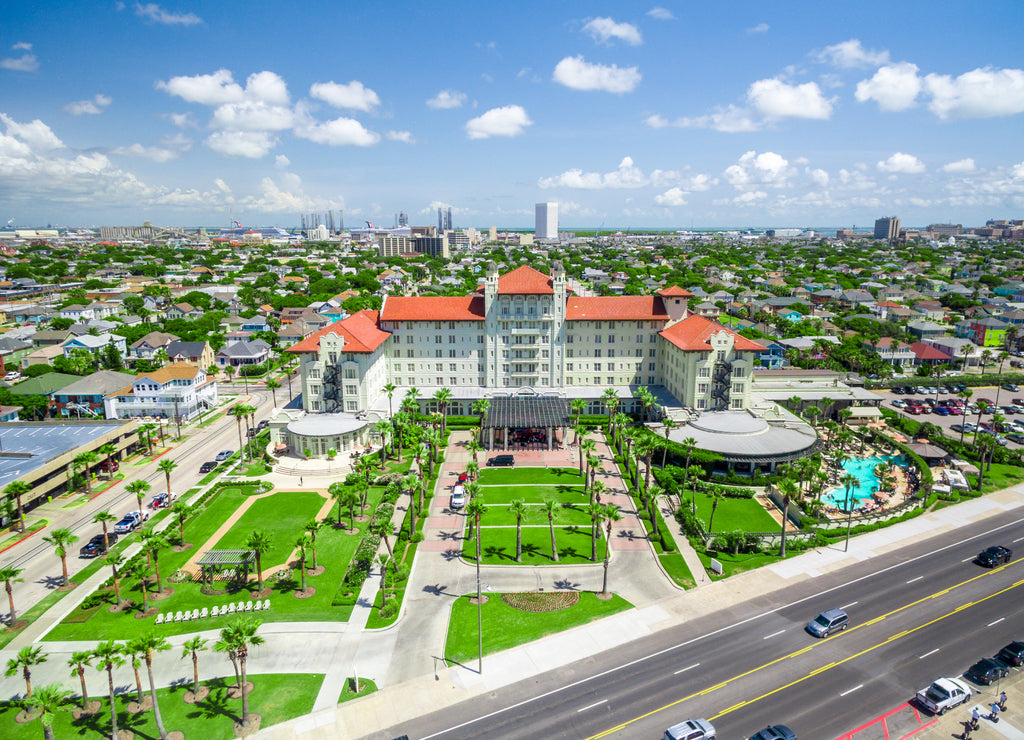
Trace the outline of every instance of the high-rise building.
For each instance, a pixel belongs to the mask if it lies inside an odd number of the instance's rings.
[[[881,240],[895,241],[899,238],[900,230],[900,222],[898,217],[893,216],[876,219],[874,227],[874,238]]]
[[[535,207],[535,237],[538,239],[558,239],[558,203],[548,202],[546,203],[537,203]]]
[[[448,207],[445,212],[445,216],[444,231],[450,231],[453,229],[452,208]]]
[[[415,235],[412,241],[414,251],[432,256],[447,258],[449,257],[448,241],[444,236],[423,236]]]

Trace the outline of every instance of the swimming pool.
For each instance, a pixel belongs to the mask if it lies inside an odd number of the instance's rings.
[[[854,501],[854,508],[871,498],[878,489],[878,478],[873,474],[877,465],[883,462],[889,462],[902,467],[909,465],[906,455],[881,455],[864,458],[850,458],[844,461],[842,466],[845,472],[854,475],[860,482],[860,487],[851,490],[851,497]],[[822,497],[825,502],[845,511],[846,502],[846,490],[843,486],[831,490]]]

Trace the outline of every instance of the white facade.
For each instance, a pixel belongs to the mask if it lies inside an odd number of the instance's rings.
[[[558,239],[558,204],[554,202],[549,202],[545,203],[537,203],[535,207],[535,237],[538,239]]]
[[[130,386],[107,395],[103,401],[107,419],[147,417],[159,417],[172,419],[179,415],[182,420],[192,419],[204,411],[214,408],[219,402],[218,389],[215,381],[208,378],[205,369],[192,366],[185,363],[176,363],[152,372],[139,375]]]

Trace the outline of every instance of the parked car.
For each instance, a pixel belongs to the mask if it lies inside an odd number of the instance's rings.
[[[714,740],[716,733],[714,728],[711,723],[704,719],[690,719],[672,726],[667,729],[662,740]]]
[[[1002,384],[1002,388],[1011,392],[1019,392],[1019,388],[1016,384],[1010,383]]]
[[[97,470],[104,473],[114,473],[119,471],[119,461],[112,459],[105,459],[97,465]]]
[[[21,374],[17,371],[9,371],[4,375],[3,380],[8,383],[16,381],[21,379]]]
[[[933,413],[934,413],[940,416],[948,416],[952,413],[949,408],[944,406],[938,406],[933,409]]]
[[[208,461],[203,463],[200,467],[199,472],[202,473],[207,473],[213,471],[218,466],[218,462],[214,461]]]
[[[487,460],[487,466],[514,466],[514,455],[508,454],[501,454]]]
[[[450,500],[450,509],[455,510],[460,509],[464,507],[466,503],[466,497],[465,488],[461,485],[456,485],[453,490]]]
[[[133,531],[148,519],[148,514],[144,515],[140,515],[138,511],[130,511],[122,519],[115,524],[114,531],[117,534],[127,534]]]
[[[827,610],[823,612],[809,622],[806,627],[807,631],[816,637],[823,638],[827,637],[834,632],[845,630],[848,625],[849,618],[846,612],[841,609],[836,608]]]
[[[257,430],[261,431],[269,427],[269,420],[264,419],[259,422],[256,427]]]
[[[971,689],[961,680],[954,678],[939,678],[928,687],[917,692],[915,698],[917,703],[933,714],[941,715],[950,709],[968,701],[972,695]]]
[[[984,658],[973,665],[964,673],[965,677],[977,684],[986,685],[1003,678],[1007,676],[1009,670],[1007,665],[997,658]]]
[[[789,727],[782,725],[771,725],[762,730],[749,738],[749,740],[797,740],[797,736]]]
[[[1016,432],[1013,432],[1006,435],[1006,439],[1010,441],[1014,442],[1018,444],[1024,445],[1024,434]]]
[[[1014,641],[1005,646],[999,651],[995,657],[1007,665],[1016,666],[1021,666],[1024,662],[1024,641]]]
[[[908,404],[902,399],[894,399],[892,402],[892,406],[899,408],[905,408]]]
[[[178,499],[178,495],[174,493],[161,492],[161,493],[156,494],[150,504],[150,508],[155,509],[159,509],[168,508],[174,501]]]
[[[914,415],[920,415],[926,413],[926,408],[922,405],[915,405],[913,406],[909,406],[905,409],[906,413]]]
[[[217,454],[215,458],[217,462],[223,462],[227,460],[234,454],[234,450],[222,450]]]
[[[98,534],[91,538],[88,543],[80,549],[80,557],[85,558],[90,558],[97,557],[106,553],[107,551],[103,534]],[[107,540],[111,546],[118,541],[118,535],[114,533],[107,533]]]
[[[994,567],[998,565],[1010,562],[1012,557],[1012,550],[1003,546],[991,546],[978,554],[976,561],[981,565],[988,567]]]

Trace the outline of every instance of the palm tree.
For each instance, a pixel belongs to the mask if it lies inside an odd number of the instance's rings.
[[[591,560],[597,563],[597,538],[600,530],[599,523],[603,515],[604,507],[596,502],[592,502],[583,510],[590,516],[592,524],[592,551]]]
[[[603,578],[602,595],[608,596],[608,571],[610,551],[610,546],[612,530],[612,524],[622,518],[618,508],[611,504],[603,506],[603,515],[606,527],[606,535],[605,552],[603,566]]]
[[[677,426],[675,422],[671,418],[667,417],[662,421],[665,437],[665,442],[662,446],[663,453],[661,465],[663,469],[666,467],[668,449],[670,440],[669,438],[671,430]]]
[[[715,485],[708,493],[712,498],[712,507],[708,527],[708,535],[712,534],[713,530],[713,520],[719,503],[723,496],[721,490]]]
[[[275,411],[276,409],[276,390],[282,386],[279,381],[272,379],[268,379],[265,384],[266,388],[272,390],[272,398]]]
[[[44,730],[44,740],[54,740],[54,734],[52,725],[57,711],[61,711],[61,706],[72,692],[58,684],[54,683],[42,687],[31,697],[26,702],[26,707],[40,712],[39,717]]]
[[[981,373],[983,376],[986,372],[986,367],[991,361],[993,354],[991,350],[986,348],[982,350],[981,355]]]
[[[7,496],[15,498],[18,515],[20,532],[24,533],[25,529],[24,516],[22,504],[22,497],[32,491],[32,486],[23,481],[15,481],[4,487],[4,492]]]
[[[171,508],[172,515],[175,523],[179,529],[179,541],[182,547],[185,543],[184,528],[193,511],[193,507],[180,500],[175,502]]]
[[[386,460],[389,456],[388,449],[388,435],[392,432],[393,428],[391,422],[386,420],[381,420],[374,424],[374,431],[380,436],[382,443],[382,460]]]
[[[143,702],[143,688],[140,671],[143,661],[144,650],[141,637],[137,637],[124,642],[123,649],[124,653],[131,664],[133,669],[137,692],[137,703],[141,706]]]
[[[167,740],[168,735],[164,727],[157,697],[152,667],[154,653],[169,650],[171,646],[165,638],[150,634],[133,641],[142,651],[142,656],[146,664],[155,721],[161,740]]]
[[[253,617],[242,617],[220,633],[222,639],[233,648],[236,653],[241,672],[241,679],[242,713],[241,724],[245,727],[249,722],[249,713],[246,666],[249,648],[264,644],[264,639],[256,634],[261,622]]]
[[[385,384],[383,388],[387,394],[389,403],[389,419],[393,419],[394,414],[393,413],[392,400],[394,391],[396,390],[396,385],[390,382]]]
[[[481,517],[486,513],[486,508],[481,495],[471,497],[466,506],[467,517],[470,525],[467,535],[467,539],[474,539],[474,526],[476,527],[477,533],[477,562],[479,566],[480,552],[479,538],[480,540],[479,526]]]
[[[195,636],[184,643],[183,648],[182,658],[191,656],[194,672],[193,695],[198,695],[199,689],[198,656],[199,652],[205,651],[207,641],[199,636]]]
[[[91,666],[91,662],[94,656],[91,651],[74,651],[68,660],[68,666],[72,669],[71,676],[72,678],[76,676],[80,679],[82,696],[82,706],[83,712],[88,710],[89,699],[87,687],[85,679],[85,666]]]
[[[416,417],[419,413],[419,408],[418,399],[420,395],[419,389],[415,387],[410,387],[407,391],[402,403],[403,407],[407,409],[411,413],[413,421],[416,421]]]
[[[242,421],[248,415],[247,407],[243,404],[235,404],[228,413],[235,417],[239,442],[239,449],[244,450],[244,444],[242,434]]]
[[[557,546],[554,522],[555,513],[561,508],[561,504],[556,499],[550,498],[546,498],[543,503],[544,511],[547,515],[549,522],[550,535],[551,539],[552,561],[559,562],[559,556]]]
[[[113,443],[107,443],[100,446],[97,450],[98,454],[105,456],[109,475],[109,479],[113,480],[114,472],[113,467],[111,463],[113,455],[117,452],[117,446]]]
[[[162,532],[158,532],[150,530],[145,535],[143,547],[150,557],[156,580],[158,594],[162,593],[162,580],[158,560],[160,550],[166,548],[169,544]]]
[[[306,582],[306,551],[311,545],[311,540],[309,534],[304,532],[296,540],[295,545],[299,550],[301,581],[301,588],[302,592],[306,592],[307,587]]]
[[[259,593],[263,593],[263,580],[261,559],[263,554],[269,551],[272,545],[272,535],[265,531],[261,530],[254,530],[248,536],[245,542],[244,547],[254,553],[256,560],[256,567]],[[305,589],[304,583],[302,588]]]
[[[616,391],[612,388],[606,388],[601,397],[607,411],[609,428],[611,427],[613,417],[619,405],[619,400]]]
[[[467,472],[468,474],[470,464],[475,465],[475,471],[479,470],[478,454],[481,448],[479,443],[476,438],[472,438],[466,447],[472,455],[473,459],[467,464]]]
[[[585,484],[585,490],[589,490],[591,501],[594,497],[594,485],[598,482],[596,479],[596,472],[601,460],[595,455],[587,455],[587,461]]]
[[[441,428],[442,437],[446,431],[447,410],[452,398],[452,390],[446,387],[442,387],[435,392],[433,399],[437,405],[438,410],[441,414],[442,419]]]
[[[475,481],[479,475],[479,464],[474,460],[469,460],[465,466],[465,471],[470,481]]]
[[[621,456],[623,452],[624,431],[631,422],[631,418],[626,413],[618,412],[613,415],[613,422],[615,426],[615,439],[618,455]]]
[[[310,536],[311,541],[312,559],[312,567],[315,571],[318,568],[317,561],[316,538],[317,534],[325,525],[325,521],[317,520],[315,517],[305,523],[304,529]]]
[[[805,409],[804,415],[810,422],[813,428],[815,425],[815,420],[822,415],[822,411],[820,407],[816,405],[812,405]]]
[[[108,526],[109,524],[117,521],[118,517],[108,510],[104,510],[94,515],[92,521],[95,523],[100,523],[103,529],[104,541],[104,549],[109,551],[109,545]]]
[[[516,516],[516,562],[521,562],[522,550],[522,535],[521,530],[523,517],[526,512],[526,507],[525,502],[521,499],[513,499],[509,506],[509,510]]]
[[[26,684],[26,698],[31,697],[33,692],[31,681],[31,669],[36,666],[48,661],[48,655],[39,647],[26,646],[19,651],[16,657],[8,661],[5,675],[9,677],[15,675],[20,671]]]
[[[73,461],[74,466],[82,468],[84,475],[87,495],[91,495],[91,479],[90,466],[99,459],[99,455],[93,451],[88,451],[76,455]]]
[[[579,426],[582,414],[586,407],[586,401],[581,398],[572,399],[570,406],[572,413],[575,414],[575,421],[574,426]]]
[[[117,740],[118,736],[117,715],[117,707],[115,699],[115,690],[113,676],[114,668],[122,666],[125,662],[123,657],[124,651],[122,646],[112,640],[99,643],[92,651],[98,662],[96,669],[106,671],[108,677],[109,701],[111,716],[111,739]]]
[[[977,402],[978,412],[978,416],[977,425],[979,429],[981,428],[982,418],[983,414],[987,411],[991,404],[984,400],[980,400]],[[975,439],[976,445],[980,438],[987,435],[981,435],[980,432],[975,434]]]
[[[792,498],[798,491],[797,485],[792,479],[787,477],[779,481],[778,487],[783,499],[783,511],[781,537],[780,559],[786,557],[786,534],[788,514],[788,509]]]
[[[652,538],[660,538],[657,511],[658,513],[658,497],[664,494],[665,490],[655,482],[650,488],[646,489],[647,493],[646,500],[648,514],[652,527]]]
[[[139,425],[139,431],[144,434],[147,446],[147,454],[152,455],[153,442],[152,437],[152,432],[156,429],[156,425],[150,422]]]
[[[163,459],[158,464],[158,469],[165,474],[166,490],[169,497],[171,492],[171,472],[178,467],[177,463],[169,459]]]
[[[143,516],[143,502],[146,494],[151,488],[150,484],[146,481],[139,479],[131,482],[126,486],[126,490],[136,496],[138,503],[138,511],[141,519]]]
[[[221,630],[221,639],[214,645],[213,650],[217,652],[222,652],[227,655],[232,664],[236,682],[235,687],[240,686],[241,683],[240,678],[239,668],[237,660],[237,653],[234,647],[224,639],[227,631],[227,628]]]
[[[490,402],[488,399],[479,399],[473,403],[473,412],[478,414],[480,417],[480,424],[481,436],[483,431],[489,411]],[[490,442],[485,446],[490,449]]]
[[[653,395],[646,386],[641,386],[637,391],[635,395],[640,400],[642,407],[642,413],[641,424],[646,423],[648,417],[649,409],[654,405],[655,401]]]
[[[410,473],[403,478],[401,482],[402,489],[409,492],[410,500],[409,508],[410,514],[410,539],[416,530],[418,504],[417,499],[417,493],[420,489],[420,477]]]
[[[63,578],[63,586],[67,586],[69,582],[66,561],[68,547],[77,542],[79,538],[75,535],[67,528],[61,528],[53,530],[49,536],[43,538],[43,541],[50,545],[54,546],[56,555],[61,559]]]
[[[119,606],[121,604],[120,587],[120,578],[118,569],[125,561],[125,557],[121,552],[113,551],[107,554],[103,561],[103,564],[110,566],[113,572],[112,576],[116,602]]]
[[[579,467],[580,476],[584,477],[584,464],[586,457],[592,454],[596,448],[595,440],[583,439],[581,435],[587,434],[585,428],[581,427],[576,428],[580,460]]]
[[[13,627],[17,622],[17,618],[13,596],[13,591],[12,584],[18,582],[25,580],[19,577],[23,570],[9,566],[0,568],[0,581],[4,582],[9,602],[10,615],[9,622],[9,626]]]

